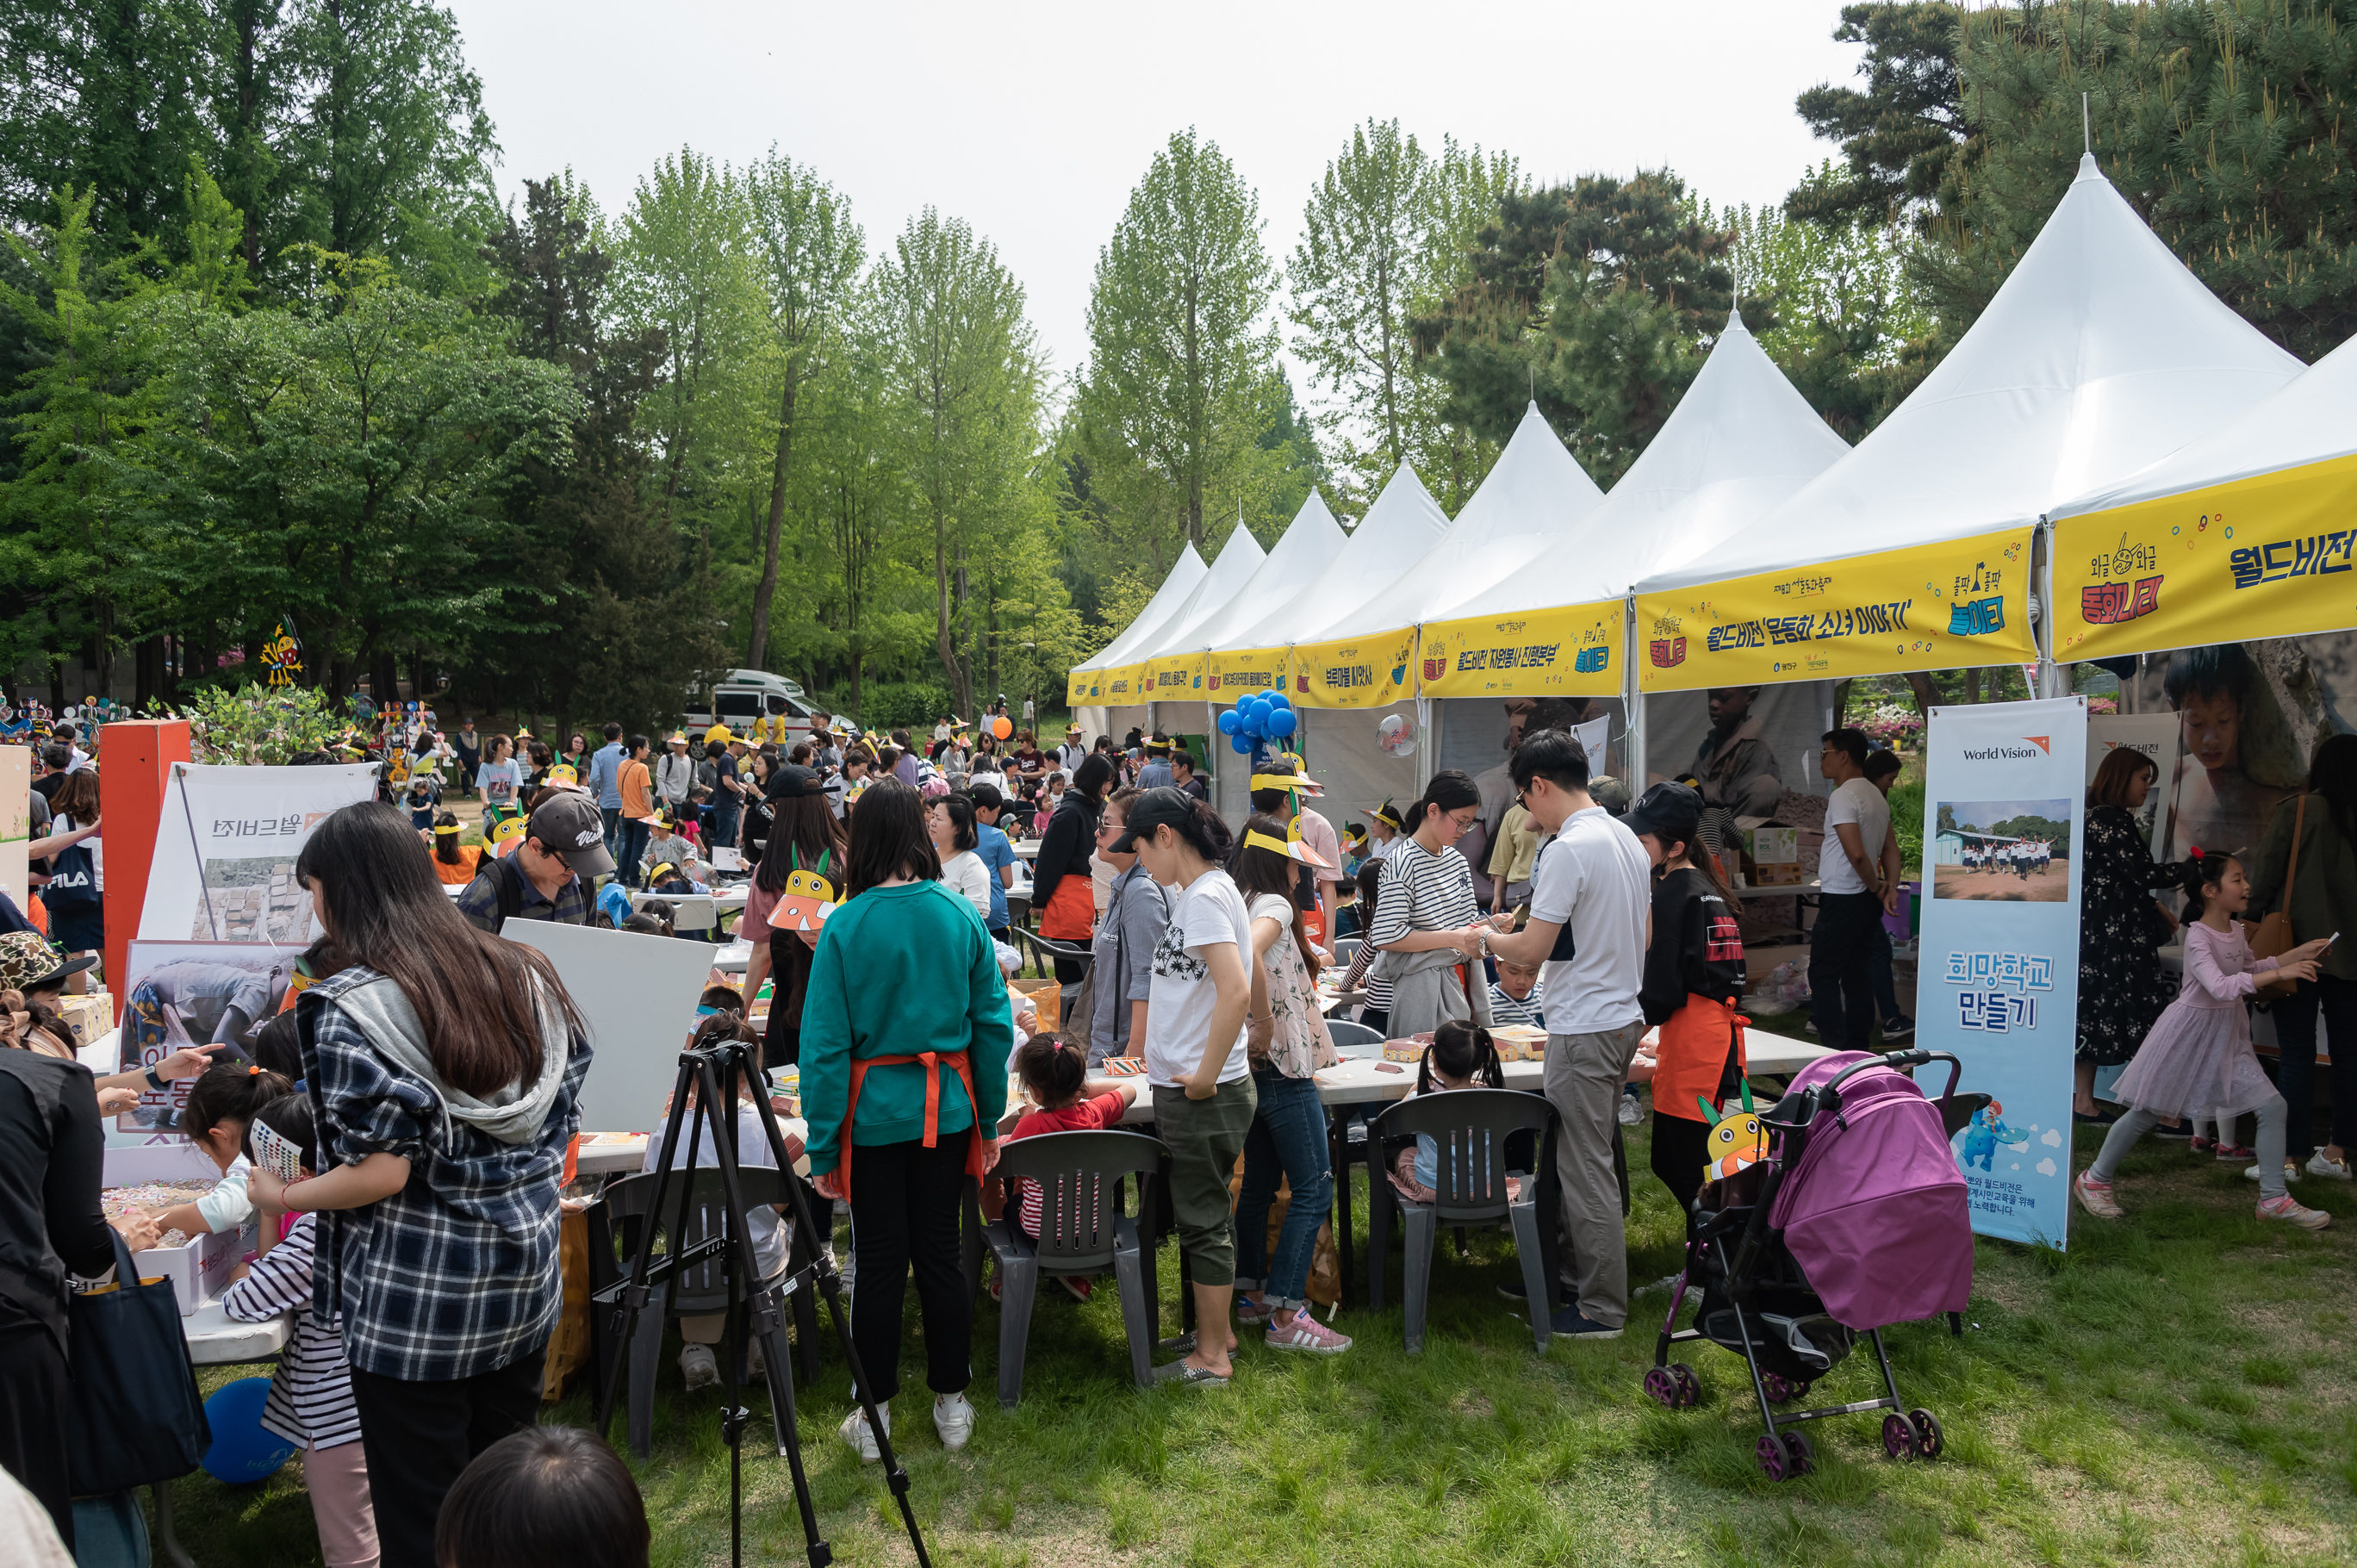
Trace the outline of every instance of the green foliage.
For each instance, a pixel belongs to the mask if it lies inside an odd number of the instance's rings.
[[[1898,839],[1901,861],[1910,875],[1922,864],[1925,782],[1921,777],[1910,778],[1902,775],[1900,781],[1893,786],[1888,796],[1892,828]],[[1942,827],[1949,826],[1949,809],[1942,807]]]
[[[1823,83],[1800,94],[1795,109],[1818,137],[1841,144],[1846,166],[1836,176],[1803,182],[1786,199],[1788,216],[1833,230],[1878,229],[1909,219],[1925,222],[1952,194],[1961,171],[1970,159],[1973,132],[1953,51],[1962,9],[1941,0],[1903,0],[1900,3],[1846,4],[1833,36],[1836,41],[1867,46],[1857,73],[1867,82],[1865,91]]]
[[[190,728],[191,760],[199,763],[222,765],[285,765],[302,756],[328,749],[351,730],[351,721],[328,693],[316,688],[270,688],[251,682],[240,688],[215,686],[198,688],[175,708],[156,703],[150,708],[160,715],[186,719]]]

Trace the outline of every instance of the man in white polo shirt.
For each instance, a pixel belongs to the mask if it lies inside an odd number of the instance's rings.
[[[1571,735],[1552,729],[1531,736],[1516,748],[1511,766],[1519,800],[1538,828],[1553,835],[1542,849],[1533,873],[1530,918],[1523,932],[1488,936],[1488,950],[1503,961],[1544,964],[1547,1044],[1543,1090],[1563,1122],[1557,1144],[1566,1291],[1577,1294],[1551,1318],[1554,1333],[1579,1338],[1616,1338],[1628,1313],[1627,1262],[1619,1184],[1613,1164],[1615,1121],[1623,1084],[1645,1027],[1639,993],[1650,932],[1651,862],[1639,839],[1589,796],[1587,755]]]

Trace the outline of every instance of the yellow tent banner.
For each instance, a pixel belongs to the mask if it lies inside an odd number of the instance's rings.
[[[2291,637],[2343,629],[2357,622],[2357,575],[2351,573],[2357,548],[2357,455],[2233,481],[2054,522],[2055,657],[2073,662],[2249,637]]]
[[[1211,653],[1208,656],[1204,697],[1214,703],[1228,703],[1240,697],[1287,688],[1291,650],[1287,647],[1271,648]]]
[[[1092,701],[1102,704],[1125,705],[1143,703],[1142,689],[1143,666],[1128,666],[1099,671],[1093,682]]]
[[[1101,693],[1097,691],[1100,671],[1075,669],[1070,671],[1068,677],[1068,704],[1073,706],[1092,703]]]
[[[1648,692],[1859,676],[2031,660],[2037,657],[2028,616],[2032,532],[2027,525],[2015,530],[1639,596],[1637,630],[1640,687]]]
[[[1485,617],[1426,624],[1423,628],[1419,661],[1422,694],[1430,697],[1581,695],[1613,696],[1621,692],[1624,602],[1617,599],[1501,617]]]
[[[1293,650],[1296,694],[1303,705],[1333,709],[1360,709],[1383,705],[1415,695],[1416,679],[1414,664],[1417,638],[1413,627],[1371,638],[1335,642],[1297,645]]]
[[[1202,699],[1206,656],[1200,652],[1153,658],[1139,669],[1142,701],[1199,700]]]

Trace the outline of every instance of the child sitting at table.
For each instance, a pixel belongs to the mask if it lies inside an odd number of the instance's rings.
[[[1135,1079],[1094,1085],[1103,1091],[1087,1098],[1086,1046],[1068,1039],[1059,1031],[1037,1034],[1017,1048],[1014,1060],[1027,1097],[1036,1107],[1019,1118],[1006,1142],[1058,1132],[1106,1130],[1117,1127],[1138,1093]],[[1010,1179],[1008,1197],[1014,1201],[1015,1226],[1028,1240],[1038,1242],[1043,1214],[1042,1189],[1038,1182],[1017,1177]],[[1064,1276],[1059,1281],[1078,1301],[1089,1300],[1093,1282],[1083,1276]],[[994,1299],[1000,1299],[1001,1283],[994,1277],[990,1292]]]
[[[1504,1088],[1502,1066],[1490,1031],[1462,1019],[1443,1021],[1419,1063],[1417,1082],[1409,1098],[1476,1087]],[[1417,1133],[1414,1148],[1402,1148],[1389,1175],[1396,1190],[1411,1201],[1426,1204],[1435,1200],[1438,1179],[1437,1141],[1428,1133]],[[1509,1178],[1509,1200],[1519,1197],[1520,1181]]]
[[[727,1326],[726,1313],[683,1316],[678,1320],[683,1343],[678,1363],[689,1391],[717,1385],[721,1380],[713,1347],[720,1342]],[[746,1218],[762,1286],[771,1286],[784,1270],[791,1248],[791,1230],[784,1204],[748,1208]],[[736,1152],[740,1167],[777,1168],[775,1153],[750,1093],[768,1093],[767,1083],[739,1085]],[[695,1049],[731,1039],[759,1045],[761,1040],[733,1005],[701,1018],[689,1045]],[[695,1165],[717,1169],[719,1163],[713,1143],[713,1128],[706,1122],[695,1143]],[[653,1172],[660,1160],[662,1137],[649,1138],[641,1171]],[[788,1132],[784,1137],[790,1160],[798,1164],[803,1159],[802,1140]],[[683,1161],[694,1124],[683,1124],[676,1160]],[[759,1343],[750,1339],[750,1370],[759,1372],[764,1365]],[[696,1108],[697,1091],[691,1082],[689,1103],[691,1113]],[[705,993],[707,997],[726,988],[711,987]]]
[[[215,1188],[194,1201],[169,1207],[153,1216],[161,1233],[178,1232],[188,1238],[237,1229],[254,1212],[246,1189],[251,1166],[242,1151],[250,1121],[259,1108],[292,1091],[290,1079],[256,1066],[221,1064],[212,1067],[193,1081],[178,1129],[223,1173]]]
[[[260,1423],[264,1429],[303,1449],[303,1473],[327,1568],[358,1568],[377,1563],[379,1548],[361,1435],[342,1342],[340,1312],[323,1327],[311,1313],[317,1217],[313,1210],[295,1214],[281,1240],[282,1211],[263,1208],[257,1255],[221,1297],[225,1315],[237,1322],[263,1323],[289,1311],[295,1314],[291,1338],[274,1373]],[[298,1182],[315,1176],[319,1163],[314,1111],[307,1095],[287,1092],[256,1111],[246,1143],[250,1152],[263,1127],[296,1149]],[[285,1187],[272,1189],[283,1200]]]

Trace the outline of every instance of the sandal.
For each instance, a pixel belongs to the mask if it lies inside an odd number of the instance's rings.
[[[1171,1382],[1198,1387],[1227,1387],[1232,1379],[1198,1366],[1189,1359],[1182,1359],[1153,1369],[1153,1378],[1157,1382]]]

